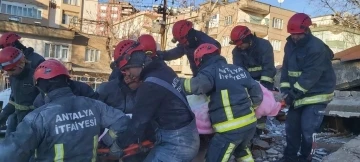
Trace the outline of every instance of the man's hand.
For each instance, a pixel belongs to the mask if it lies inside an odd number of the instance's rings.
[[[284,100],[286,104],[286,105],[290,106],[294,104],[295,99],[295,95],[293,91],[291,89],[289,92],[283,95]]]
[[[120,158],[122,158],[124,155],[124,153],[122,149],[118,146],[116,142],[114,142],[110,148],[109,155],[113,157]]]

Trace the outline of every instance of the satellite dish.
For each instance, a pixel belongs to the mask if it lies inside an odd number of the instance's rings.
[[[285,1],[283,0],[278,0],[278,3],[283,3]]]

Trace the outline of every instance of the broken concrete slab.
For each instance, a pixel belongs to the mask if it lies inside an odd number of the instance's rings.
[[[341,98],[335,96],[334,98],[327,106],[324,114],[330,116],[336,116],[349,118],[350,117],[360,117],[360,98],[356,97],[349,97],[345,98],[341,97]]]
[[[360,138],[358,137],[356,137],[345,144],[338,150],[335,152],[327,156],[323,159],[323,162],[332,162],[347,161],[356,162],[360,162]]]
[[[270,146],[268,142],[258,139],[254,139],[252,143],[254,148],[254,146],[261,148],[259,149],[265,149],[266,150],[270,148]]]

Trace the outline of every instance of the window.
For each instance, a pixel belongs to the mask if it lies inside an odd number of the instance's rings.
[[[100,16],[102,17],[106,17],[106,13],[101,13]]]
[[[277,51],[281,51],[281,41],[279,40],[271,40],[270,42],[273,47],[273,50]]]
[[[78,0],[63,0],[64,5],[65,4],[74,5],[78,5]]]
[[[88,62],[98,62],[100,59],[100,51],[95,49],[86,49],[85,57],[85,61]]]
[[[77,24],[78,22],[78,17],[76,16],[68,15],[64,13],[63,12],[62,20],[62,24],[67,24],[67,25],[71,23],[72,24]]]
[[[42,11],[35,6],[27,5],[25,6],[27,7],[19,6],[21,4],[16,4],[9,2],[5,2],[3,1],[1,5],[1,13],[7,14],[15,16],[27,17],[29,18],[42,19]]]
[[[112,19],[113,18],[117,18],[119,16],[116,14],[111,14]]]
[[[113,11],[117,11],[119,9],[116,7],[112,7],[112,9]]]
[[[272,27],[275,28],[279,29],[283,29],[283,20],[278,18],[273,18],[273,22]]]
[[[229,36],[226,36],[222,37],[222,44],[220,45],[225,46],[229,46],[230,38]]]
[[[107,6],[101,6],[100,9],[102,10],[106,10],[107,8]]]
[[[61,45],[55,44],[45,43],[45,49],[44,56],[50,58],[64,59],[68,59],[69,46],[67,45]]]
[[[226,27],[227,25],[231,25],[232,23],[232,16],[226,16],[225,19],[225,23]]]

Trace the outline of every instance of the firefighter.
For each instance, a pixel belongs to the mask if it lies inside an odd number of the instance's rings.
[[[128,42],[122,46],[120,51],[115,54],[115,59],[118,67],[125,77],[129,77],[134,82],[142,82],[137,89],[134,108],[133,109],[133,115],[127,130],[123,134],[119,135],[118,140],[111,146],[110,151],[112,155],[120,157],[119,150],[137,141],[139,137],[143,136],[146,127],[152,122],[156,127],[156,144],[144,161],[146,162],[153,161],[190,162],[197,154],[199,147],[199,135],[196,126],[193,113],[188,105],[185,95],[182,93],[179,79],[174,71],[162,60],[157,58],[155,52],[148,53],[140,43],[132,42]]]
[[[274,57],[273,48],[269,41],[262,38],[257,37],[256,35],[251,33],[250,29],[248,27],[239,25],[233,28],[230,36],[231,40],[230,44],[236,45],[232,52],[233,58],[233,64],[240,66],[246,69],[255,80],[259,81],[265,87],[270,90],[274,89],[273,85],[274,83],[274,77],[276,74],[276,69],[274,65]]]
[[[74,94],[74,95],[79,96],[83,96],[95,99],[99,98],[97,96],[97,95],[91,87],[87,84],[83,82],[75,81],[74,81],[69,78],[66,78],[65,77],[66,81]],[[40,93],[35,99],[35,100],[33,104],[35,108],[37,108],[45,104],[45,99],[44,101],[45,95],[44,93]],[[47,62],[55,64],[62,64],[62,63],[54,59],[48,59]],[[57,65],[59,66],[61,65]]]
[[[217,162],[222,161],[227,162],[233,153],[237,161],[249,162],[253,162],[254,160],[247,146],[255,133],[257,120],[255,116],[254,110],[262,101],[262,91],[260,86],[250,75],[246,70],[238,66],[227,63],[225,58],[221,56],[218,48],[211,44],[206,43],[201,45],[195,50],[194,59],[196,65],[199,69],[199,74],[195,77],[183,80],[183,88],[187,94],[197,94],[195,95],[205,94],[210,97],[209,110],[210,119],[215,132],[215,136],[211,139],[206,156],[206,162]]]
[[[10,123],[7,127],[6,135],[13,131],[14,131],[17,125],[25,116],[27,114],[34,109],[33,104],[35,98],[39,93],[38,89],[34,86],[33,81],[33,76],[34,70],[31,66],[29,62],[25,57],[22,51],[14,47],[8,46],[10,47],[6,47],[0,51],[0,66],[1,70],[6,71],[9,76],[10,86],[11,90],[10,99],[4,110],[1,114],[1,123],[5,123],[8,116],[12,114],[11,120],[9,121]]]
[[[287,26],[287,30],[291,35],[287,38],[287,42],[285,46],[285,54],[283,62],[281,79],[280,80],[281,86],[281,91],[284,95],[286,104],[290,106],[286,120],[286,137],[287,145],[284,151],[284,156],[280,161],[284,162],[303,161],[311,161],[311,153],[313,140],[312,136],[319,128],[323,119],[323,112],[329,102],[332,100],[334,93],[336,78],[331,61],[334,55],[332,51],[319,39],[312,35],[309,27],[312,23],[310,17],[303,13],[297,13],[290,18]],[[301,156],[297,156],[299,149]]]
[[[200,31],[195,30],[193,27],[193,23],[189,21],[185,20],[180,20],[175,23],[172,30],[173,38],[172,42],[176,43],[177,42],[178,42],[177,47],[167,51],[157,51],[158,56],[166,61],[174,60],[180,58],[181,58],[185,53],[187,57],[190,64],[190,67],[194,76],[196,76],[198,70],[197,69],[194,62],[194,50],[201,44],[206,43],[210,43],[216,45],[220,50],[221,46],[220,43],[206,34]]]
[[[19,41],[21,38],[20,36],[12,32],[8,32],[1,35],[0,40],[0,48],[2,49],[6,47],[14,47],[18,49],[25,55],[25,60],[29,61],[30,67],[34,69],[41,63],[46,60],[42,57],[42,56],[34,52],[34,49],[30,47],[26,47]],[[9,118],[8,127],[12,128],[16,128],[16,124],[18,119],[16,119],[16,115],[14,114],[15,110],[13,98],[10,96],[9,100],[12,101],[4,107],[3,111],[1,111],[0,116],[0,125],[4,125],[8,118]],[[15,115],[10,115],[13,114]]]
[[[1,152],[0,153],[0,161],[7,161],[18,162],[29,161],[30,157],[35,154],[34,161],[96,161],[97,152],[98,136],[101,128],[113,128],[120,132],[126,129],[129,119],[123,112],[108,106],[102,102],[85,97],[79,96],[75,96],[69,86],[66,78],[70,78],[68,71],[62,64],[55,64],[50,61],[44,61],[34,72],[34,82],[38,89],[46,94],[45,104],[28,114],[18,126],[16,131],[0,143]]]

